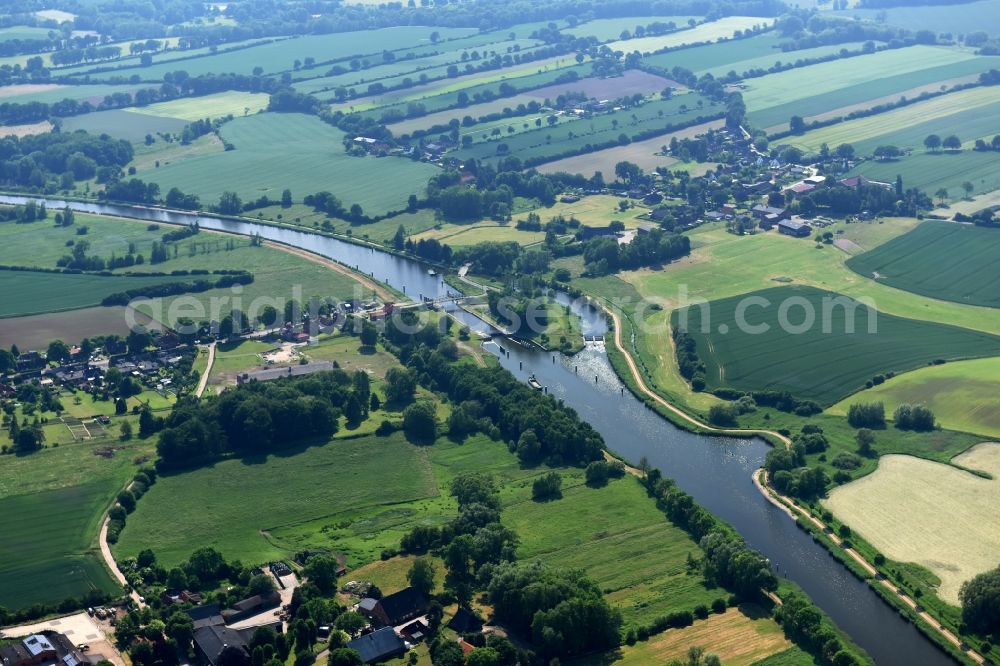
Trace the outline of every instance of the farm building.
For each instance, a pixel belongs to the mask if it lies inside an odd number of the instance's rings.
[[[357,651],[365,663],[373,663],[384,660],[403,654],[406,649],[405,643],[394,631],[391,627],[386,627],[348,642],[347,648]]]
[[[870,185],[882,187],[888,189],[893,187],[893,184],[885,182],[872,180],[862,176],[852,176],[854,177],[845,178],[838,181],[840,185],[847,187],[857,187],[860,185]]]
[[[64,666],[75,666],[90,665],[92,659],[100,655],[94,655],[90,660],[79,652],[71,641],[64,635],[52,631],[28,636],[19,642],[14,642],[0,647],[0,665],[5,666],[31,666],[37,664],[56,662]]]
[[[650,233],[661,228],[658,224],[646,222],[642,222],[637,225],[637,230],[638,234],[648,234]]]
[[[193,636],[196,652],[203,663],[213,666],[217,663],[225,650],[234,650],[246,653],[245,659],[249,659],[248,640],[243,631],[232,629],[222,625],[210,625],[195,629]]]
[[[425,611],[428,603],[426,597],[412,586],[377,600],[374,604],[366,603],[367,599],[363,600],[359,607],[359,611],[373,619],[380,621],[383,625],[396,626],[415,618]]]
[[[303,376],[319,372],[332,370],[334,366],[332,362],[328,361],[318,361],[310,364],[273,368],[267,368],[254,370],[238,375],[237,382],[240,385],[255,381],[270,381],[286,377],[296,377]]]
[[[781,220],[778,224],[778,229],[780,233],[787,235],[798,237],[808,237],[811,233],[811,227],[804,222],[791,220]]]
[[[458,634],[477,633],[482,632],[483,622],[470,611],[463,607],[459,607],[454,616],[449,622],[447,626]]]
[[[255,595],[233,604],[232,608],[222,611],[222,616],[227,624],[239,621],[268,609],[277,607],[281,601],[279,594],[276,592],[272,592],[266,595]]]
[[[762,221],[766,219],[771,215],[776,216],[777,221],[788,219],[790,219],[791,215],[787,209],[763,205],[756,205],[751,210],[752,215]]]

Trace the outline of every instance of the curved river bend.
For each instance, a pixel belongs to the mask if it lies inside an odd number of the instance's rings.
[[[499,357],[501,365],[525,381],[530,373],[553,395],[578,411],[604,438],[610,449],[634,462],[644,457],[714,514],[734,526],[751,547],[768,556],[779,574],[795,582],[880,666],[945,666],[954,664],[953,659],[902,618],[877,595],[759,493],[751,481],[751,473],[761,466],[769,446],[758,438],[738,439],[697,435],[677,428],[633,397],[611,368],[601,343],[588,343],[584,350],[571,358],[507,342],[489,342],[484,347]],[[152,208],[45,200],[50,211],[68,206],[80,212],[118,216],[165,223],[186,224],[197,221],[202,228],[246,235],[258,234],[265,239],[304,249],[359,269],[415,297],[444,297],[449,289],[440,276],[428,275],[426,267],[416,261],[344,241],[286,228]],[[584,334],[602,335],[607,328],[602,315],[591,308],[572,306],[580,317]],[[452,313],[475,330],[489,330],[486,324],[467,312],[456,310]],[[23,203],[30,198],[0,195],[0,203]]]

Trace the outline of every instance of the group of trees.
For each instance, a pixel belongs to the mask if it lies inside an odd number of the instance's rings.
[[[848,422],[852,427],[859,428],[881,428],[885,426],[885,413],[884,404],[879,401],[868,403],[854,403],[849,406],[848,415]]]
[[[775,618],[782,626],[787,636],[818,658],[818,663],[839,666],[853,666],[862,662],[843,643],[832,626],[825,622],[821,611],[806,597],[796,592],[783,593],[783,604],[775,608]]]
[[[928,431],[934,430],[935,426],[935,417],[932,411],[924,405],[903,403],[897,406],[892,417],[896,427],[903,430]]]
[[[595,238],[584,243],[583,254],[586,271],[594,275],[602,275],[623,270],[629,270],[666,263],[690,253],[690,237],[657,229],[647,233],[638,235],[627,245],[619,244],[615,238]]]
[[[9,136],[0,140],[0,185],[37,191],[54,191],[72,186],[75,181],[95,178],[105,181],[113,179],[133,159],[133,148],[129,142],[80,132],[72,133],[49,133],[23,137]]]
[[[823,495],[830,481],[822,467],[805,467],[806,455],[824,452],[828,447],[828,441],[821,428],[807,423],[793,438],[793,444],[790,448],[778,447],[770,450],[766,456],[764,467],[771,483],[778,491],[791,496],[806,499],[814,499]]]
[[[357,371],[353,376],[337,369],[300,378],[283,379],[272,382],[250,382],[207,400],[197,401],[191,399],[178,401],[164,423],[157,447],[159,457],[158,466],[165,468],[189,467],[207,462],[227,453],[247,454],[265,452],[296,445],[308,440],[324,441],[337,431],[339,415],[346,415],[349,421],[359,422],[367,417],[371,399],[367,374]]]

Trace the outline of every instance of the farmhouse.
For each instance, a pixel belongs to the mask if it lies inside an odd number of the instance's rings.
[[[893,187],[893,184],[885,182],[872,180],[862,176],[855,176],[853,177],[845,178],[838,181],[840,185],[854,188],[863,185],[869,185],[881,187],[888,189]]]
[[[359,611],[371,618],[389,626],[396,626],[415,618],[425,611],[428,603],[426,597],[412,586],[377,600],[373,603],[368,599],[364,599],[359,605]]]
[[[760,220],[764,221],[770,216],[775,216],[778,221],[786,219],[790,219],[791,215],[787,209],[763,205],[756,205],[751,210],[752,215]]]
[[[778,223],[778,229],[780,233],[787,235],[798,237],[808,237],[811,233],[811,227],[804,222],[792,220],[783,220]]]
[[[360,654],[362,660],[366,663],[373,663],[384,660],[403,654],[406,649],[404,641],[397,635],[391,627],[386,627],[348,642],[347,648],[355,650]]]
[[[661,228],[658,224],[647,222],[642,222],[637,225],[637,233],[641,235],[651,233]]]
[[[237,376],[237,383],[241,385],[256,381],[270,381],[286,377],[296,377],[303,376],[319,372],[332,370],[334,367],[332,362],[328,361],[318,361],[309,364],[274,368],[268,368],[253,370]]]
[[[234,623],[268,609],[276,607],[280,604],[280,596],[276,591],[265,595],[255,595],[234,604],[231,609],[224,610],[221,614],[224,620],[227,624]]]
[[[477,633],[482,632],[483,622],[470,611],[463,607],[459,607],[454,616],[449,622],[447,627],[460,634]]]

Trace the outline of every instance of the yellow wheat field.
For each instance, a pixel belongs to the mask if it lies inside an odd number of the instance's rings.
[[[903,455],[883,455],[876,471],[868,476],[834,490],[824,504],[840,519],[892,560],[921,564],[942,579],[937,595],[947,602],[957,604],[960,584],[976,575],[1000,564],[1000,458],[1000,444],[987,442],[953,459],[957,465],[990,473],[994,478],[986,479],[947,465]]]

